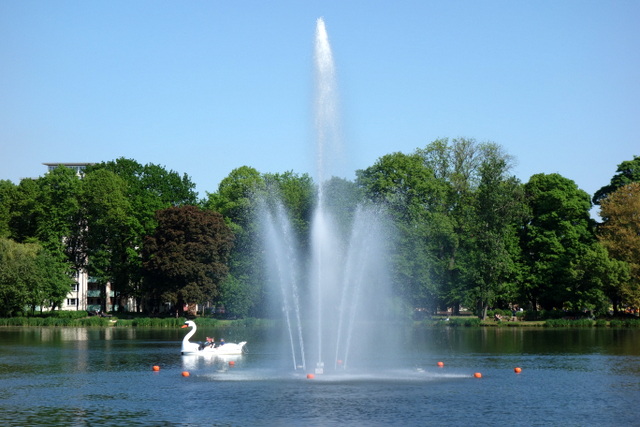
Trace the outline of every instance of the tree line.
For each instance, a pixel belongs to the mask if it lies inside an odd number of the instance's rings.
[[[388,242],[393,290],[407,313],[417,308],[431,314],[440,309],[466,307],[484,318],[488,309],[521,307],[530,310],[563,310],[597,315],[640,306],[640,156],[621,163],[612,179],[592,197],[570,180],[558,174],[535,174],[524,184],[511,174],[513,159],[500,145],[461,138],[437,140],[409,154],[393,152],[378,159],[373,166],[357,171],[353,181],[335,177],[322,184],[324,197],[346,232],[358,204],[374,203],[384,208],[393,240]],[[272,314],[265,302],[271,300],[262,254],[259,211],[280,201],[289,214],[302,251],[308,251],[311,216],[317,200],[318,186],[307,173],[261,173],[248,165],[235,169],[219,183],[218,190],[199,200],[190,177],[153,165],[122,158],[89,166],[81,177],[69,168],[59,167],[37,179],[23,179],[17,184],[0,180],[0,316],[10,316],[34,307],[59,308],[77,271],[84,269],[103,287],[109,282],[123,310],[127,301],[135,301],[134,310],[154,313],[194,303],[225,307],[226,313],[238,317],[267,317]],[[592,202],[600,206],[601,224],[590,218]]]

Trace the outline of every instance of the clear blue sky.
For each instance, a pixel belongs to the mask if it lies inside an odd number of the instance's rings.
[[[134,1],[4,1],[0,2],[0,179],[14,180],[45,174],[44,162],[99,162],[124,157],[144,163],[155,163],[191,177],[201,197],[217,190],[219,182],[238,166],[247,165],[264,172],[293,172],[315,174],[312,108],[313,80],[313,47],[316,18],[324,17],[337,67],[343,127],[350,170],[367,168],[383,155],[398,151],[409,153],[441,137],[464,137],[497,143],[518,160],[514,172],[524,183],[535,173],[560,173],[591,194],[610,181],[618,164],[640,153],[640,1],[510,1],[398,1],[394,0],[344,1]]]

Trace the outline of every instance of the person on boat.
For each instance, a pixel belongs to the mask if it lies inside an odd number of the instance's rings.
[[[213,337],[206,337],[206,341],[208,346],[212,348],[215,346],[215,338]]]
[[[223,338],[222,337],[218,343],[217,342],[215,346],[216,348],[225,344],[225,342]]]

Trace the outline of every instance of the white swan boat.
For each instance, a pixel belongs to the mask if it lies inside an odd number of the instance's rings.
[[[192,354],[209,355],[242,355],[246,341],[238,343],[226,343],[222,342],[218,343],[209,342],[201,343],[190,342],[189,339],[196,333],[197,329],[195,322],[191,321],[186,321],[182,328],[192,328],[183,339],[182,343],[181,354],[186,355]]]

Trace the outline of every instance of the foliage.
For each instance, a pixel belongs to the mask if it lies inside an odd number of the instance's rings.
[[[590,327],[594,326],[594,321],[590,319],[548,319],[544,324],[545,327]]]
[[[0,238],[0,316],[12,316],[23,311],[28,305],[33,313],[37,307],[44,308],[54,308],[60,306],[69,291],[72,282],[68,274],[68,269],[66,265],[37,243],[20,244],[5,238]]]
[[[437,140],[411,154],[393,153],[381,157],[371,166],[357,172],[356,182],[333,177],[319,188],[308,175],[291,172],[262,174],[247,165],[232,171],[201,204],[205,209],[193,208],[197,201],[192,180],[162,167],[122,158],[88,167],[82,177],[69,168],[59,167],[36,179],[22,179],[18,185],[0,180],[0,315],[15,316],[39,308],[58,307],[65,298],[74,272],[85,269],[104,286],[109,282],[123,304],[133,297],[138,308],[158,310],[162,300],[220,304],[232,318],[269,315],[258,215],[262,205],[274,208],[276,199],[290,215],[303,253],[308,250],[311,216],[319,193],[338,221],[342,233],[349,229],[357,205],[370,202],[383,204],[391,216],[394,239],[390,244],[395,296],[405,300],[408,313],[419,307],[432,314],[439,308],[466,306],[483,318],[489,307],[502,311],[515,305],[532,308],[523,314],[528,319],[565,317],[567,312],[601,314],[627,306],[640,307],[640,156],[621,163],[611,181],[594,195],[593,202],[600,204],[603,221],[598,227],[590,217],[590,197],[570,180],[557,174],[535,174],[523,185],[510,174],[512,159],[496,144],[462,138]],[[198,217],[203,211],[216,217],[209,225],[222,235],[219,251],[213,255],[202,248],[209,237],[195,224],[208,222]],[[186,207],[195,215],[176,214],[180,220],[160,225],[161,212]],[[233,234],[235,245],[227,245]]]
[[[640,328],[640,319],[612,319],[609,324],[610,324],[610,327],[623,328]]]
[[[78,234],[80,213],[78,197],[79,193],[80,179],[70,168],[59,167],[36,179],[23,179],[17,187],[10,189],[5,189],[4,198],[8,208],[9,230],[8,237],[20,243],[32,241],[38,241],[53,255],[61,260],[65,259],[73,263],[75,254],[80,250],[77,246],[78,242],[75,238]]]
[[[609,294],[614,304],[614,309],[617,313],[619,304],[640,307],[640,182],[634,182],[619,188],[601,200],[601,215],[603,221],[598,230],[599,239],[606,248],[611,256],[617,260],[626,264],[627,270],[622,266],[611,269],[609,273],[615,275],[618,271],[619,283],[611,287]],[[639,164],[640,158],[636,158]],[[628,275],[623,274],[628,271]]]
[[[225,312],[234,317],[244,318],[250,315],[253,303],[256,299],[255,292],[257,288],[248,286],[249,282],[246,280],[239,280],[230,274],[220,285],[220,296],[219,298],[220,304],[224,306]]]
[[[625,161],[618,165],[616,173],[612,178],[609,185],[607,185],[601,188],[593,195],[593,204],[599,204],[611,194],[620,188],[631,183],[640,182],[640,156],[634,156],[633,160]]]
[[[607,325],[607,321],[603,319],[597,319],[594,324],[595,327],[606,327]]]
[[[422,157],[417,154],[409,155],[395,153],[381,157],[372,167],[357,171],[357,182],[366,197],[374,203],[383,205],[391,215],[395,227],[396,243],[391,255],[395,266],[393,274],[398,293],[413,302],[414,307],[431,307],[431,311],[435,310],[433,303],[437,301],[438,293],[437,271],[431,270],[435,266],[443,267],[434,258],[435,248],[444,243],[430,238],[439,231],[433,227],[439,222],[429,220],[439,218],[438,213],[441,209],[441,200],[445,197],[447,189],[445,184],[435,178],[433,171],[424,164]]]
[[[194,190],[195,185],[186,174],[180,175],[161,166],[153,164],[142,165],[131,159],[120,158],[113,161],[105,162],[88,167],[83,181],[84,193],[83,206],[85,210],[83,217],[88,222],[84,230],[87,234],[87,250],[90,274],[103,285],[109,282],[120,298],[120,304],[124,307],[124,300],[129,297],[142,298],[141,252],[145,237],[153,233],[157,224],[155,214],[159,210],[171,207],[196,204],[197,195]]]
[[[16,190],[16,186],[9,180],[0,180],[0,238],[8,238],[11,232],[10,225],[11,214],[10,205],[12,198],[12,196]]]
[[[602,288],[602,274],[608,263],[607,254],[598,249],[594,231],[596,225],[589,215],[591,205],[588,194],[579,189],[574,182],[557,174],[538,174],[531,177],[525,188],[527,201],[530,211],[530,216],[522,229],[520,241],[523,259],[526,266],[526,274],[521,290],[522,294],[534,308],[540,306],[544,309],[603,309],[604,299]]]
[[[231,307],[254,314],[260,307],[260,302],[262,295],[263,271],[260,254],[261,249],[256,220],[258,208],[256,194],[264,192],[266,185],[262,176],[256,169],[244,166],[234,170],[220,182],[217,193],[209,193],[204,205],[208,209],[221,213],[224,217],[227,224],[231,229],[235,237],[234,246],[230,255],[229,271],[230,275],[227,281],[221,283],[220,294],[215,301],[231,311]],[[240,295],[229,294],[235,289],[242,290],[242,296],[247,299],[240,302]]]
[[[226,278],[228,271],[228,259],[233,243],[233,235],[219,213],[193,206],[171,207],[158,211],[156,217],[158,224],[154,233],[145,240],[145,249],[143,253],[143,260],[146,273],[146,288],[152,299],[151,304],[157,312],[164,302],[170,302],[181,307],[185,304],[203,303],[211,300],[219,294],[220,283]]]
[[[441,326],[456,327],[477,327],[481,326],[481,319],[477,317],[470,317],[466,318],[452,318],[448,321],[444,322],[441,322],[437,325]]]
[[[82,229],[82,240],[86,249],[82,252],[87,256],[82,264],[86,266],[90,275],[95,278],[104,290],[107,283],[113,284],[115,289],[127,295],[134,293],[129,289],[130,282],[135,282],[139,265],[138,253],[130,248],[139,245],[139,237],[143,232],[135,218],[129,197],[126,182],[113,171],[106,169],[96,169],[85,176],[82,183],[81,201],[82,205],[82,218],[85,225]],[[102,310],[107,310],[103,304]]]
[[[479,309],[478,314],[482,319],[486,318],[486,311],[500,296],[508,301],[513,299],[515,293],[512,289],[518,273],[517,261],[519,257],[516,225],[524,215],[523,191],[519,181],[508,174],[510,168],[508,156],[504,155],[498,145],[486,144],[481,148],[485,153],[479,168],[480,182],[474,198],[474,221],[469,227],[471,235],[466,246],[468,250],[466,257],[469,272],[474,272],[468,275],[471,288],[470,296],[474,297]]]

